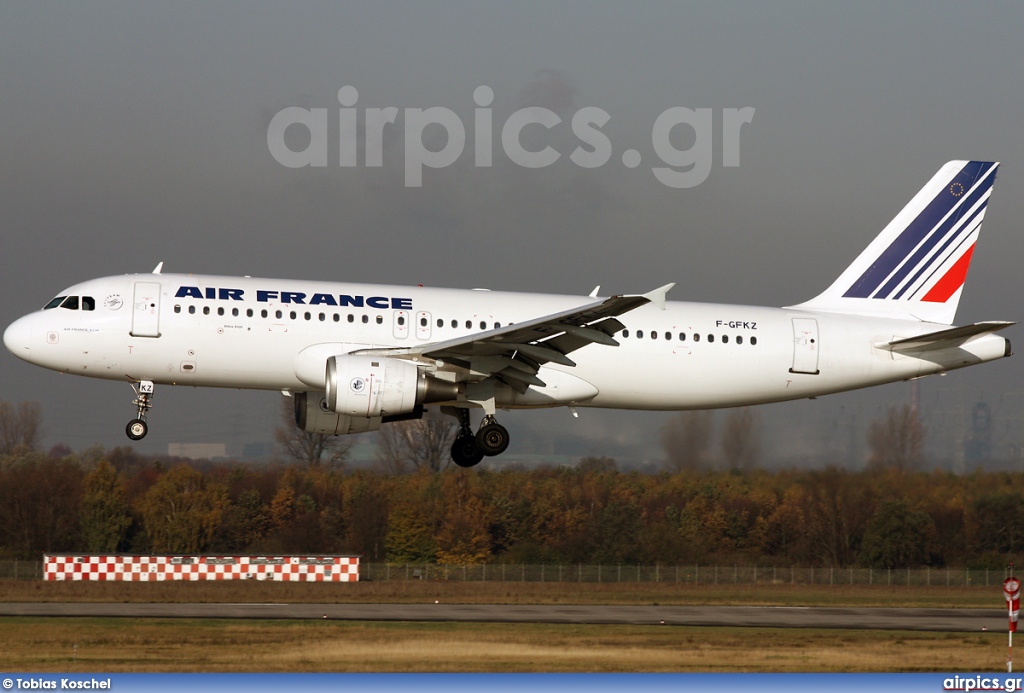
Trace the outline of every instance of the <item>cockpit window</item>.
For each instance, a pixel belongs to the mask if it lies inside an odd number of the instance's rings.
[[[93,297],[83,296],[82,299],[82,310],[87,311],[91,311],[95,310],[95,301]]]
[[[68,296],[61,305],[61,307],[66,309],[73,310],[79,310],[79,296]]]
[[[50,301],[44,308],[44,310],[51,309],[58,307],[63,302],[66,297],[64,296],[58,296]]]

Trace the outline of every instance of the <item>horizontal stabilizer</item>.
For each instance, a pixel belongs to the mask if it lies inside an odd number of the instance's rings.
[[[951,328],[907,338],[899,339],[878,345],[879,348],[902,352],[912,352],[929,351],[954,348],[980,336],[993,333],[1015,324],[1007,321],[986,321],[960,327]]]

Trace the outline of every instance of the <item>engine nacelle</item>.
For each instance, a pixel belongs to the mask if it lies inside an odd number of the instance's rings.
[[[412,362],[376,356],[346,354],[329,357],[326,369],[326,406],[330,411],[340,415],[369,418],[398,416],[411,413],[424,404],[457,400],[458,386],[454,383],[440,380],[423,372]]]
[[[379,430],[383,420],[379,417],[370,418],[357,417],[334,413],[328,409],[325,393],[317,392],[298,392],[293,395],[296,425],[301,429],[308,432],[329,435],[344,435]]]

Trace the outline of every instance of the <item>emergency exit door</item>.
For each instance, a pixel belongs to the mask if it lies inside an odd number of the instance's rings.
[[[410,312],[403,310],[395,310],[393,316],[393,334],[396,339],[405,339],[409,333],[409,328]]]

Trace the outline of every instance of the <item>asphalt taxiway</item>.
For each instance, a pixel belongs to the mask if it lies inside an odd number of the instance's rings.
[[[323,619],[357,621],[421,621],[592,624],[627,624],[642,625],[907,630],[964,632],[997,631],[1007,628],[1007,612],[1000,609],[858,608],[719,606],[597,605],[477,605],[432,603],[420,604],[268,604],[194,603],[98,603],[11,602],[0,604],[0,616],[267,619]]]

